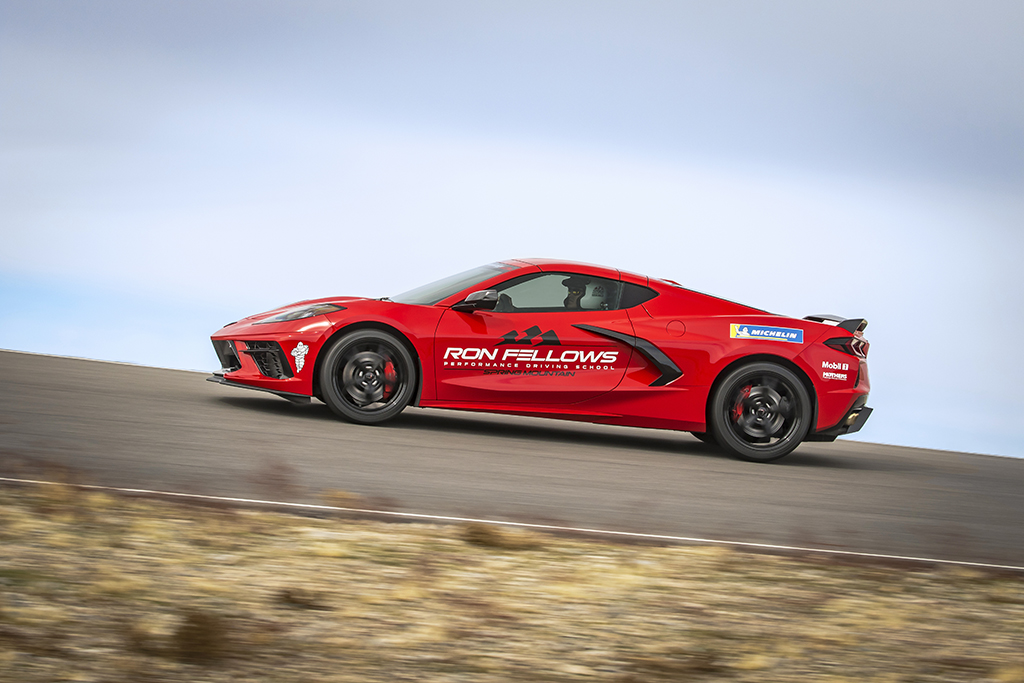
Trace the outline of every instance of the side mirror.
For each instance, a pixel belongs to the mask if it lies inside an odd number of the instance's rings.
[[[465,300],[452,306],[453,310],[461,312],[473,312],[477,310],[494,310],[498,303],[499,297],[497,290],[480,290],[467,296]]]

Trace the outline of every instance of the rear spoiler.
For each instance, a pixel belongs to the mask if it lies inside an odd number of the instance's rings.
[[[853,334],[862,333],[866,328],[869,322],[865,319],[844,319],[843,317],[829,314],[821,314],[817,315],[809,315],[803,319],[828,324],[832,324]]]

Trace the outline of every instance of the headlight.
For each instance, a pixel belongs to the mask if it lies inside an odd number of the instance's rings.
[[[304,319],[346,309],[342,306],[333,304],[317,304],[298,308],[294,308],[257,322],[256,324],[274,323]]]

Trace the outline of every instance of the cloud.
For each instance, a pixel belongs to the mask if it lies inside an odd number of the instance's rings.
[[[8,130],[53,139],[76,133],[88,138],[107,121],[110,133],[136,134],[177,106],[208,108],[240,102],[285,102],[327,115],[458,131],[641,149],[654,156],[730,159],[734,162],[816,167],[829,172],[878,173],[1019,184],[1024,175],[1024,93],[1011,85],[1024,80],[1024,7],[1015,2],[867,3],[847,5],[795,2],[751,6],[747,3],[518,3],[509,6],[472,3],[243,3],[225,1],[152,6],[128,2],[34,3],[7,10],[4,33],[2,86]]]

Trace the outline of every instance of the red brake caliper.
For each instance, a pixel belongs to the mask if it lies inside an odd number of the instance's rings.
[[[743,413],[743,403],[750,393],[753,386],[749,385],[742,389],[738,399],[731,411],[732,420],[735,422],[739,421]]]
[[[398,377],[393,362],[389,361],[385,364],[384,373],[384,390],[382,398],[386,400],[390,397],[394,390],[398,380]]]

